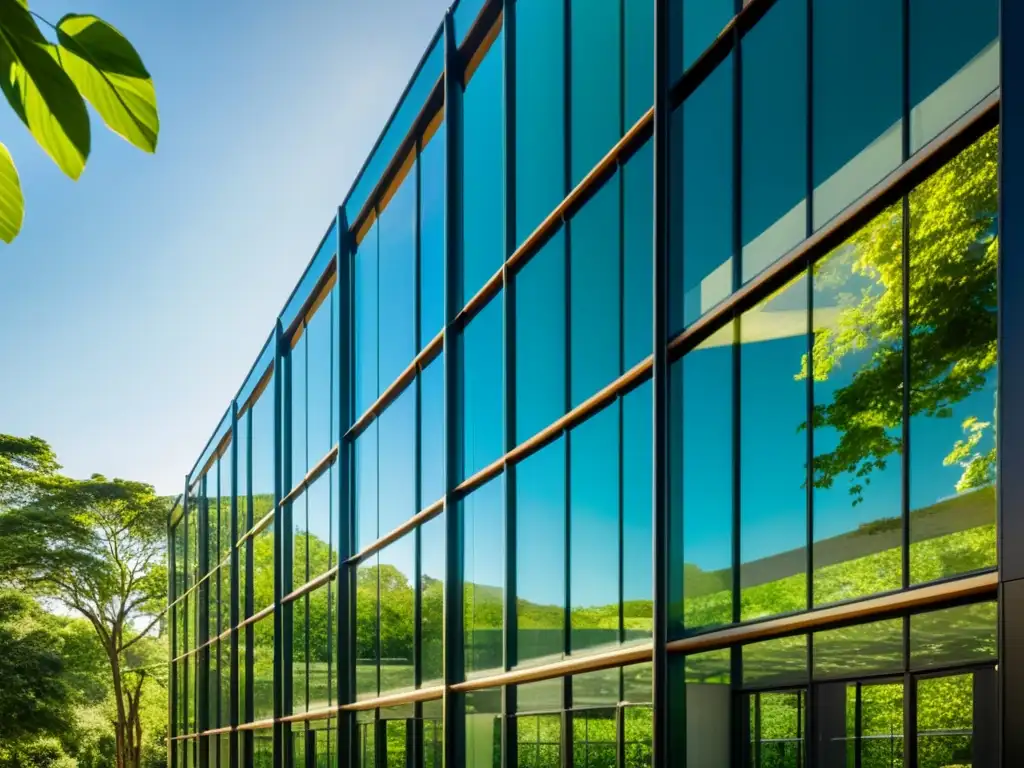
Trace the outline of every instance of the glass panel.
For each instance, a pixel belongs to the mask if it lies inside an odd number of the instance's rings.
[[[650,662],[631,665],[623,668],[622,672],[623,682],[623,701],[635,704],[650,704],[652,700],[652,683],[653,677],[652,666]]]
[[[356,725],[357,735],[357,757],[359,768],[376,768],[376,734],[375,711],[357,713],[357,721]]]
[[[252,458],[251,472],[252,486],[252,516],[254,525],[274,509],[275,477],[274,410],[274,384],[272,376],[265,390],[252,408],[251,424],[252,436],[251,452]]]
[[[996,565],[996,473],[997,291],[998,131],[992,130],[910,194],[910,335],[911,400],[910,499],[911,583],[915,584]]]
[[[620,246],[619,237],[620,215],[620,190],[617,177],[606,183],[570,221],[570,358],[571,407],[577,406],[617,377],[620,371]]]
[[[597,164],[621,136],[621,92],[620,81],[622,74],[621,51],[621,0],[571,0],[571,65],[571,174],[570,187],[575,187]],[[550,118],[546,117],[539,122],[547,122]]]
[[[254,623],[253,669],[253,678],[254,722],[274,717],[274,674],[273,670],[274,654],[274,617],[272,614]]]
[[[309,579],[314,578],[326,572],[336,561],[331,552],[333,517],[334,466],[321,475],[307,491],[305,495],[308,505],[308,522],[309,530],[307,542],[308,568]]]
[[[653,733],[653,724],[652,709],[648,707],[629,706],[623,710],[625,736],[624,751],[625,757],[624,768],[651,768],[653,761],[652,743]]]
[[[820,227],[896,167],[902,159],[902,40],[903,30],[901,4],[886,0],[813,0],[813,128],[814,228]],[[870,50],[873,55],[863,56],[864,50]]]
[[[653,238],[653,142],[648,142],[627,162],[622,171],[623,197],[623,227],[624,245],[623,268],[623,369],[628,370],[648,356],[652,349]],[[647,7],[648,3],[640,3],[640,7]],[[638,4],[629,4],[630,9]]]
[[[401,525],[418,512],[416,497],[416,387],[407,387],[397,399],[378,418],[379,426],[378,491],[379,509],[378,535],[384,535]]]
[[[503,380],[504,374],[502,297],[499,293],[476,317],[471,320],[459,339],[462,379],[463,479],[470,476],[503,455]]]
[[[733,695],[731,686],[730,651],[725,649],[686,656],[685,660],[686,740],[686,764],[690,766],[726,766],[730,764],[730,724]]]
[[[406,756],[407,720],[387,720],[385,724],[386,743],[385,748],[385,768],[406,768]]]
[[[442,498],[445,492],[445,414],[443,358],[439,357],[422,371],[419,378],[420,392],[420,438],[421,442],[420,457],[420,491],[419,504],[421,509]]]
[[[253,608],[255,613],[266,608],[274,602],[274,529],[276,522],[272,520],[269,525],[257,534],[253,540]]]
[[[292,521],[293,530],[292,551],[292,572],[290,585],[285,587],[286,592],[296,588],[308,581],[307,564],[307,494],[304,494],[288,505]]]
[[[910,617],[910,665],[915,668],[940,667],[995,660],[997,656],[997,604],[992,601],[917,614]]]
[[[903,646],[903,619],[893,619],[814,633],[814,678],[841,677],[863,674],[901,673],[904,667]]]
[[[381,665],[381,692],[386,693],[410,689],[414,686],[413,641],[415,630],[414,606],[415,600],[415,535],[410,532],[379,552],[380,570],[380,643]]]
[[[878,685],[865,685],[860,687],[860,721],[859,746],[861,768],[903,768],[903,697],[904,693],[902,682]]]
[[[670,228],[670,269],[671,291],[669,332],[673,334],[690,324],[731,293],[733,280],[733,60],[731,54],[697,89],[671,117],[673,166],[670,170],[670,202],[672,209],[670,221],[678,225]]]
[[[807,683],[808,675],[807,636],[799,635],[753,643],[742,648],[743,686],[748,687],[772,687]]]
[[[673,419],[677,424],[672,431],[681,433],[682,440],[673,440],[672,494],[673,516],[682,533],[682,604],[683,624],[689,630],[731,622],[733,618],[732,570],[733,544],[733,348],[734,324],[730,323],[671,367],[673,403],[681,401],[681,409]],[[678,594],[672,600],[678,604]]]
[[[332,409],[335,384],[333,351],[335,347],[334,330],[334,319],[336,288],[333,288],[306,326],[307,376],[307,411],[308,469],[321,460],[334,445],[334,414]],[[293,473],[293,483],[301,479]]]
[[[917,764],[919,768],[944,768],[948,766],[973,765],[974,685],[974,675],[969,673],[958,675],[917,680]]]
[[[440,717],[427,719],[423,721],[421,750],[423,755],[423,768],[443,768],[443,724]]]
[[[613,707],[619,703],[622,674],[621,668],[611,668],[592,672],[579,674],[572,676],[572,704],[574,708]]]
[[[554,678],[533,683],[523,684],[516,687],[516,712],[520,714],[543,712],[560,711],[563,707],[565,678]]]
[[[547,714],[547,715],[517,716],[516,721],[518,764],[524,768],[561,768],[561,714]]]
[[[355,535],[356,551],[362,550],[378,539],[378,428],[379,420],[373,420],[354,442],[354,481]]]
[[[998,0],[910,0],[909,10],[910,26],[910,150],[914,153],[999,85]]]
[[[516,360],[516,441],[522,442],[564,415],[566,399],[566,341],[565,286],[566,264],[564,231],[559,230],[526,264],[515,276]]]
[[[683,74],[716,38],[733,16],[735,0],[672,0],[674,7],[682,9],[675,11],[676,24],[681,26],[680,31],[671,33],[671,37],[676,40],[681,33],[681,51],[677,43],[670,52],[671,65],[670,69],[673,81]]]
[[[501,689],[487,689],[466,694],[466,720],[465,724],[466,736],[466,768],[501,768]]]
[[[237,422],[238,460],[236,476],[237,512],[236,527],[231,536],[231,542],[236,542],[253,526],[252,509],[249,498],[249,464],[248,460],[250,421],[250,410],[238,416]],[[183,575],[184,540],[180,539],[180,548],[176,555],[178,559],[176,565]],[[179,582],[177,595],[183,594],[182,584]],[[179,524],[178,533],[183,536],[183,526]],[[176,534],[176,544],[179,538]]]
[[[291,712],[298,713],[307,711],[307,667],[309,639],[307,635],[308,610],[307,601],[307,596],[302,596],[291,604],[292,624],[292,647],[291,658],[292,692]]]
[[[356,571],[356,625],[355,629],[356,641],[356,688],[357,700],[375,697],[378,693],[378,671],[380,656],[378,632],[379,599],[378,584],[378,564],[377,555],[375,554],[359,564]]]
[[[504,186],[503,113],[504,87],[503,36],[500,31],[466,86],[463,98],[463,177],[462,254],[463,260],[462,305],[501,267],[504,260]],[[546,122],[552,115],[545,115]]]
[[[823,604],[898,589],[902,582],[902,495],[903,299],[901,206],[889,208],[813,268],[812,320],[814,332],[812,367],[814,403],[814,603]],[[806,381],[806,364],[800,378]]]
[[[807,178],[807,53],[806,48],[807,0],[782,0],[777,2],[743,39],[742,94],[742,280],[748,281],[803,239],[807,228],[806,194]]]
[[[572,713],[573,741],[573,768],[615,768],[617,752],[617,735],[616,712],[615,708],[587,710]]]
[[[806,695],[804,691],[790,692],[765,692],[750,697],[750,717],[754,733],[751,748],[754,764],[757,768],[799,768],[804,765],[806,722]]]
[[[576,651],[616,643],[619,639],[619,540],[619,510],[620,496],[619,473],[619,429],[620,411],[617,402],[573,429],[570,434],[570,570],[571,650]]]
[[[446,513],[441,513],[420,527],[420,558],[421,572],[420,581],[422,618],[421,623],[421,680],[424,688],[441,683],[443,678],[443,644],[445,567]]]
[[[516,600],[518,648],[518,662],[552,661],[562,657],[565,649],[564,625],[565,620],[565,443],[561,438],[516,466]]]
[[[625,50],[624,73],[624,116],[627,129],[643,116],[653,106],[654,57],[653,53],[654,37],[654,3],[639,2],[624,2],[624,34]]]
[[[317,589],[308,595],[308,647],[307,664],[308,708],[312,711],[327,708],[333,699],[333,691],[331,691],[330,659],[334,628],[332,620],[334,594],[330,584]]]
[[[354,264],[353,293],[354,341],[355,417],[362,415],[375,400],[378,394],[378,311],[379,297],[378,274],[378,228],[375,220],[359,244],[353,257]]]
[[[565,136],[564,53],[565,31],[564,3],[547,0],[517,0],[516,6],[515,109],[515,222],[516,244],[522,243],[540,223],[562,200],[566,192],[565,171]]]
[[[445,321],[444,297],[445,291],[444,259],[445,255],[445,188],[446,156],[445,127],[443,119],[436,133],[420,153],[420,295],[419,299],[420,325],[420,348],[425,347],[443,328]]]
[[[652,454],[652,410],[653,398],[652,385],[648,382],[626,395],[622,400],[623,416],[622,474],[623,602],[624,640],[629,641],[650,638],[653,628],[652,502],[653,498],[651,483],[653,469]]]
[[[384,209],[378,214],[379,264],[379,291],[386,299],[386,311],[378,313],[379,332],[378,345],[378,394],[388,387],[408,365],[415,355],[416,295],[416,227],[417,195],[415,162],[408,165],[407,174]]]
[[[465,665],[467,678],[503,667],[502,631],[503,627],[505,561],[504,478],[500,477],[487,483],[461,501],[461,509],[464,544],[464,609]]]
[[[806,561],[807,531],[806,501],[807,453],[806,431],[801,428],[807,417],[806,383],[798,378],[807,345],[807,278],[801,277],[742,315],[739,321],[741,423],[740,427],[741,557],[741,619],[745,619],[805,609],[807,600]]]
[[[307,336],[303,333],[293,347],[287,361],[290,391],[291,461],[287,485],[289,490],[301,481],[309,466],[307,454],[307,413],[306,409],[307,363],[306,356]]]

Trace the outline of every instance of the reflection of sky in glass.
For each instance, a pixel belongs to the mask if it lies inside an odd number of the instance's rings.
[[[561,438],[519,464],[516,469],[516,580],[517,598],[539,605],[564,606],[565,510],[565,441]]]

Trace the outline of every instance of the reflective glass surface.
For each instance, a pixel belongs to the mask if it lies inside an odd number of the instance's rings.
[[[379,329],[378,344],[378,394],[390,385],[412,360],[416,352],[415,333],[417,306],[416,286],[417,190],[417,170],[414,162],[404,166],[406,174],[383,209],[379,211],[377,226],[378,234],[379,294],[382,304],[378,316]]]
[[[420,564],[419,588],[421,592],[421,681],[424,688],[438,684],[443,680],[443,637],[444,615],[445,550],[445,513],[443,512],[421,526],[419,534]]]
[[[501,456],[504,452],[503,397],[503,323],[501,295],[488,303],[463,331],[459,340],[459,356],[462,373],[461,387],[462,407],[462,478],[469,477]]]
[[[420,189],[419,233],[420,287],[419,303],[420,335],[420,348],[426,346],[441,330],[445,321],[444,313],[445,175],[446,154],[445,127],[442,120],[437,132],[421,150],[419,157]]]
[[[571,34],[570,70],[571,76],[570,100],[571,150],[571,172],[570,187],[575,187],[607,153],[622,134],[621,122],[622,113],[620,80],[622,76],[621,46],[622,14],[622,0],[570,0]]]
[[[464,577],[463,600],[465,663],[467,678],[503,667],[502,631],[504,624],[504,564],[505,538],[504,477],[499,477],[476,490],[460,502],[459,510],[463,534],[463,573]]]

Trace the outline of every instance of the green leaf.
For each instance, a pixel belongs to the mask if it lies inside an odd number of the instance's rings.
[[[81,94],[92,104],[109,128],[140,149],[149,152],[155,151],[159,129],[159,121],[155,91],[152,80],[136,50],[118,30],[95,16],[68,14],[57,25],[60,62]]]
[[[7,243],[11,243],[19,232],[23,221],[24,207],[24,202],[18,173],[10,154],[5,145],[0,142],[0,239]]]
[[[90,125],[84,102],[75,85],[56,61],[56,48],[48,43],[39,31],[29,13],[19,0],[0,0],[0,86],[12,108],[25,124],[38,142],[65,174],[76,180],[81,174],[90,150]]]

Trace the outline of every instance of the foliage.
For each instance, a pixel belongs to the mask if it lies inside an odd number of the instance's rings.
[[[0,0],[0,67],[7,72],[0,79],[0,87],[13,111],[59,168],[72,179],[77,179],[84,169],[91,147],[91,127],[85,104],[88,100],[109,128],[143,151],[155,152],[159,127],[155,90],[149,74],[135,49],[117,29],[94,15],[67,14],[54,25],[28,9],[27,0]],[[8,149],[0,143],[0,239],[10,243],[20,231],[24,212],[24,202],[18,174]],[[56,40],[48,40],[36,23],[40,20],[53,31]]]

